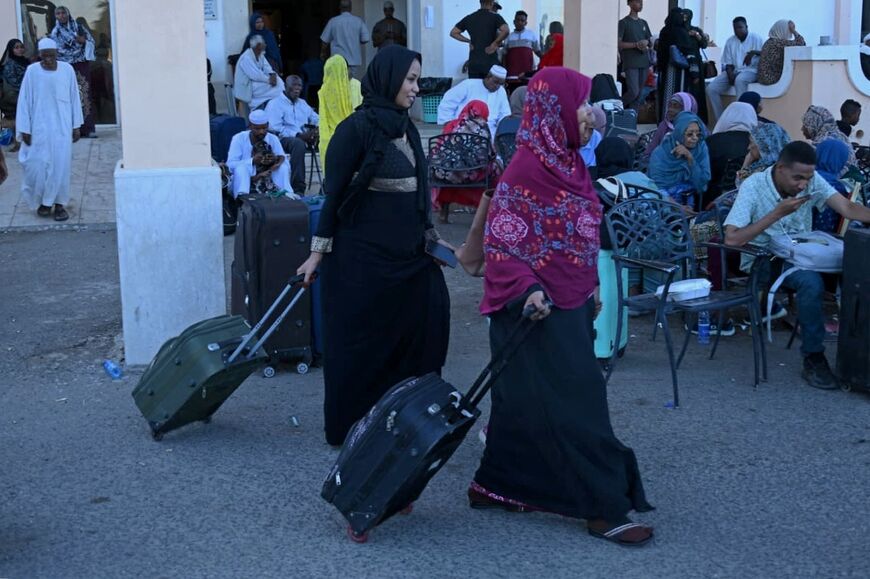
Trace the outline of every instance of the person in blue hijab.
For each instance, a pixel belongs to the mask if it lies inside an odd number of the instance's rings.
[[[249,42],[252,36],[259,35],[263,37],[266,46],[265,55],[270,64],[275,72],[280,76],[282,75],[283,65],[280,51],[275,34],[265,26],[265,22],[262,16],[259,12],[253,12],[250,17],[249,22],[250,31],[245,40],[242,49],[239,53],[243,53],[249,46]]]
[[[707,130],[704,124],[696,114],[684,110],[674,120],[674,129],[651,154],[648,176],[677,203],[694,211],[697,195],[706,191],[711,175],[709,153],[705,142]]]
[[[850,195],[847,187],[838,177],[847,163],[850,151],[848,145],[838,139],[826,139],[819,144],[816,149],[817,159],[816,172],[823,178],[837,191],[846,196]],[[834,233],[839,225],[840,215],[830,208],[826,207],[821,212],[813,208],[813,230],[818,230],[830,233]]]

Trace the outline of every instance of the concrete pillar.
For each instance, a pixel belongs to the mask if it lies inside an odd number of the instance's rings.
[[[617,64],[617,26],[619,18],[619,2],[595,0],[565,0],[564,8],[565,18],[565,51],[564,66],[576,69],[590,77],[600,73],[615,75]]]
[[[8,40],[12,38],[20,38],[18,30],[19,20],[17,9],[18,0],[0,0],[0,38]],[[5,49],[5,40],[4,47]]]
[[[117,0],[114,4],[116,26],[114,35],[117,63],[123,154],[115,170],[116,202],[124,340],[127,365],[147,364],[162,343],[191,323],[226,312],[219,170],[211,165],[206,86],[204,69],[205,47],[203,4],[173,0]],[[160,42],[154,42],[153,30],[161,30]]]
[[[841,45],[855,45],[860,44],[863,6],[862,0],[836,0],[836,4],[835,8],[836,12],[834,34],[832,40],[834,44]]]

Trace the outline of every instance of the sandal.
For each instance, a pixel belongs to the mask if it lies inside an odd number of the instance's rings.
[[[648,544],[653,538],[653,528],[632,522],[628,518],[624,524],[611,525],[605,521],[600,520],[587,521],[587,529],[589,534],[594,537],[606,540],[619,545],[629,547],[638,547]]]
[[[46,217],[50,216],[52,212],[52,208],[49,206],[40,205],[37,210],[37,215],[41,217]]]
[[[54,214],[54,220],[59,222],[69,220],[69,215],[63,206],[57,205]]]

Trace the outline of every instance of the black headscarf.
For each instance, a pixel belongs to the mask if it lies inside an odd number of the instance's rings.
[[[422,62],[422,55],[397,45],[390,45],[380,50],[372,61],[362,82],[363,103],[362,108],[366,113],[366,117],[383,130],[387,137],[391,139],[399,138],[405,135],[409,121],[408,109],[398,106],[395,102],[396,97],[402,86],[412,64],[415,60]]]
[[[605,137],[595,149],[596,162],[598,169],[598,177],[601,178],[613,176],[628,171],[632,170],[634,155],[632,148],[624,139],[617,137]]]
[[[4,65],[8,58],[26,68],[29,64],[28,59],[24,56],[19,57],[14,54],[13,47],[18,43],[23,43],[18,38],[13,38],[8,42],[5,50],[0,58],[0,65]]]
[[[398,45],[390,45],[380,50],[369,65],[362,83],[363,104],[348,120],[355,122],[366,144],[367,153],[357,174],[349,186],[350,193],[339,209],[340,216],[352,219],[360,194],[368,187],[378,168],[382,163],[391,140],[406,136],[414,152],[417,169],[419,208],[425,215],[426,223],[430,225],[430,204],[427,161],[416,126],[410,121],[409,110],[394,103],[412,64],[416,60],[422,63],[421,54]]]
[[[660,33],[657,56],[659,65],[662,69],[666,68],[670,60],[670,46],[675,45],[682,51],[684,55],[688,55],[691,50],[691,38],[688,34],[688,27],[684,19],[684,10],[680,8],[672,8]]]

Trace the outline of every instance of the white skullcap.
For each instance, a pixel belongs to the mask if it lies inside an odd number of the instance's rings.
[[[249,121],[252,125],[261,125],[268,124],[268,116],[264,110],[257,109],[251,112],[248,117]]]
[[[57,43],[52,39],[48,37],[44,37],[38,41],[38,50],[57,50]]]
[[[498,65],[494,65],[489,69],[489,74],[495,77],[503,80],[507,78],[507,70],[503,67]]]

